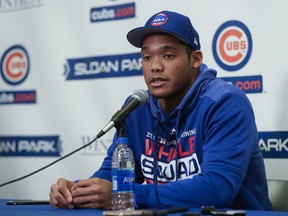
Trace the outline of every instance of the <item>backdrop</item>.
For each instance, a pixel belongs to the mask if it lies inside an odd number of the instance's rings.
[[[287,0],[256,0],[252,1],[208,0],[197,1],[193,0],[144,0],[109,0],[34,0],[26,1],[10,0],[0,2],[0,59],[1,63],[0,90],[0,184],[28,174],[52,162],[87,143],[107,124],[111,117],[121,106],[125,99],[137,89],[146,89],[142,76],[139,50],[128,43],[126,39],[127,32],[135,27],[142,26],[151,15],[165,9],[177,11],[190,17],[200,36],[205,63],[218,71],[218,76],[243,90],[251,101],[254,108],[259,132],[259,141],[265,160],[268,178],[288,179],[288,113],[287,87],[288,75],[288,57]],[[0,198],[16,198],[47,199],[52,184],[61,176],[72,180],[90,177],[100,165],[115,132],[114,128],[110,132],[86,148],[50,167],[30,177],[0,188]]]

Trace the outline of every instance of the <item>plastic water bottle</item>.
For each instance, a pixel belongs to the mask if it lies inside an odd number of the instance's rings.
[[[117,145],[114,151],[112,161],[112,210],[134,210],[134,187],[135,171],[134,173],[135,166],[133,153],[131,149],[127,146],[128,140],[126,137],[119,137],[117,141]]]

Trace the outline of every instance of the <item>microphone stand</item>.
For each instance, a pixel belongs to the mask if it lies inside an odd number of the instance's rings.
[[[117,133],[117,137],[126,137],[125,127],[124,124],[124,120],[122,120],[118,122],[115,126]]]

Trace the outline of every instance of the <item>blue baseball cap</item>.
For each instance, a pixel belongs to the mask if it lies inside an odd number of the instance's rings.
[[[139,27],[132,30],[127,34],[127,38],[130,43],[136,47],[141,48],[144,39],[148,36],[156,34],[168,34],[176,37],[192,47],[195,50],[200,50],[201,46],[199,36],[197,32],[194,28],[189,18],[181,14],[174,12],[165,10],[154,15],[147,21],[144,27]]]

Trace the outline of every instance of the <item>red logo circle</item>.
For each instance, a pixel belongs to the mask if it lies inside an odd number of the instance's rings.
[[[29,71],[29,57],[27,52],[23,47],[18,45],[19,46],[14,46],[8,49],[4,54],[1,63],[1,73],[4,80],[9,84],[13,85],[18,84],[22,82],[27,78]]]

